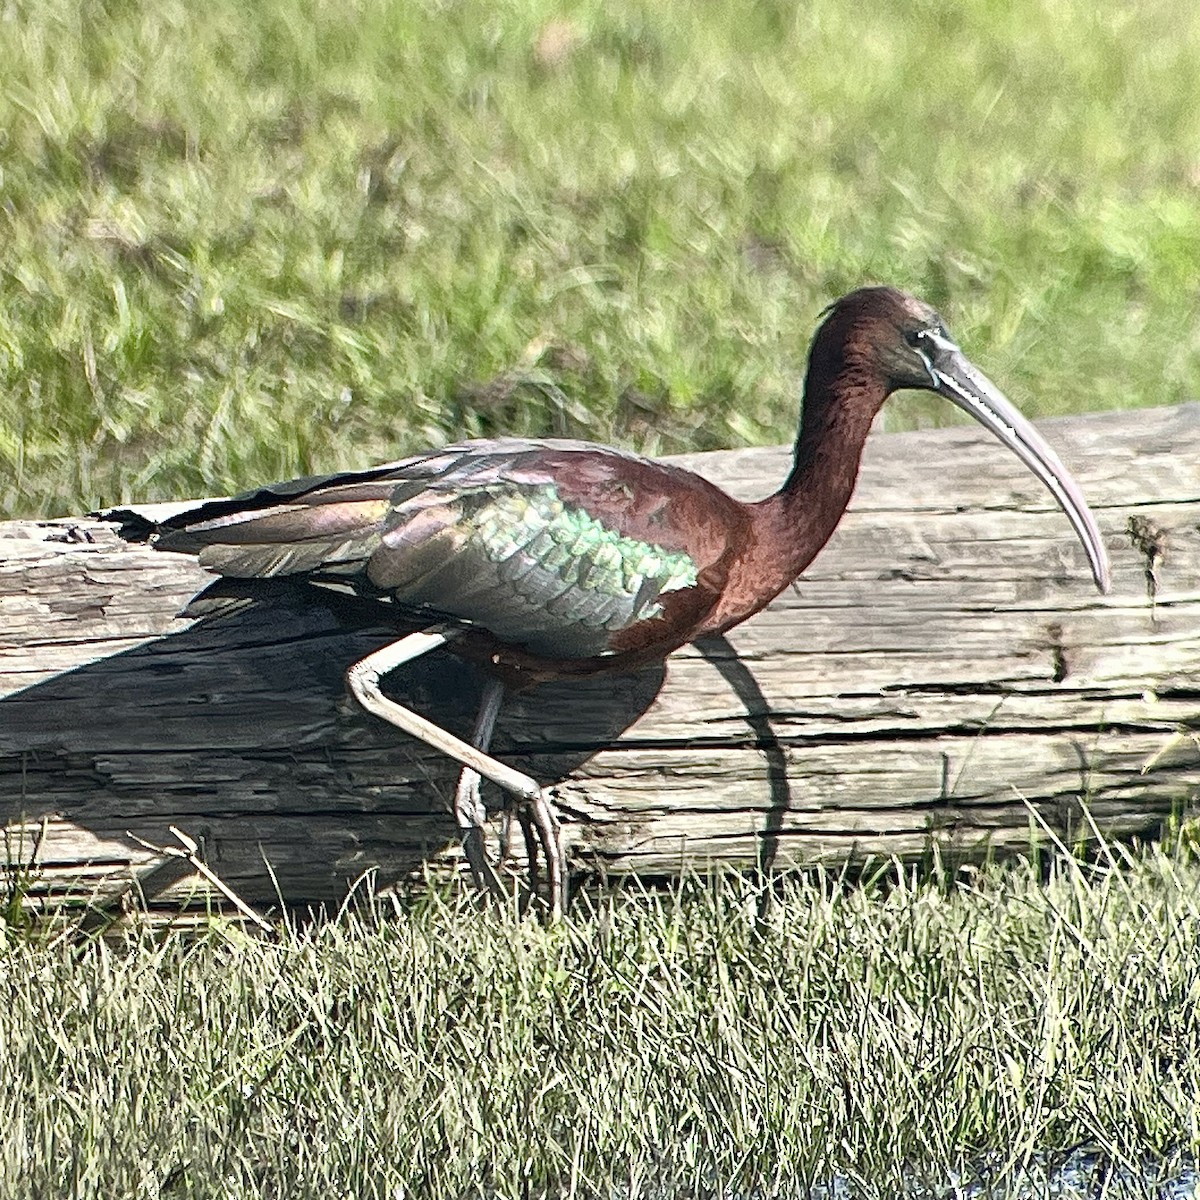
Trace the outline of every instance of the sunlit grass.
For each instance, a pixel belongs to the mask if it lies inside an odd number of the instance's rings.
[[[735,880],[685,884],[675,895],[628,892],[578,904],[566,925],[551,930],[430,894],[414,904],[375,907],[262,942],[216,925],[207,935],[133,935],[119,943],[13,934],[3,948],[0,998],[0,1189],[9,1197],[93,1195],[442,1197],[477,1196],[805,1195],[805,1188],[841,1179],[857,1197],[932,1193],[987,1166],[1000,1196],[1026,1161],[1089,1145],[1119,1168],[1193,1154],[1200,1145],[1200,866],[1183,856],[1153,852],[1091,869],[1059,857],[1046,872],[1026,863],[984,868],[954,885],[882,872],[876,880],[790,879],[762,919],[754,886]]]
[[[807,341],[821,306],[863,281],[893,281],[941,304],[967,350],[1032,413],[1167,403],[1200,394],[1200,102],[1200,8],[1180,0],[1096,6],[1079,0],[774,4],[521,3],[287,0],[217,0],[201,8],[178,1],[8,0],[0,31],[0,512],[59,513],[122,500],[207,495],[297,473],[385,459],[445,439],[498,432],[583,435],[659,452],[791,439]],[[907,401],[900,419],[926,421],[935,409]]]
[[[1097,5],[1075,0],[758,3],[508,2],[7,0],[0,26],[0,513],[49,515],[125,500],[206,495],[300,473],[379,460],[452,438],[503,432],[599,437],[654,453],[791,439],[807,341],[822,306],[858,283],[890,280],[940,304],[968,352],[1033,414],[1169,403],[1200,395],[1200,9],[1184,0]],[[791,880],[763,923],[750,884],[687,885],[680,895],[609,895],[552,931],[430,897],[257,941],[230,930],[114,942],[43,938],[0,922],[0,1193],[7,1196],[465,1196],[708,1194],[720,1187],[794,1196],[835,1178],[880,1197],[990,1165],[1003,1178],[1030,1156],[1085,1144],[1132,1166],[1200,1148],[1200,866],[1154,851],[1118,869],[990,867],[960,884]],[[895,419],[927,422],[941,410],[909,399]]]

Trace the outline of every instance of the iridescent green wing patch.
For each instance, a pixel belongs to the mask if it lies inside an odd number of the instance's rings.
[[[661,614],[660,594],[696,585],[697,569],[689,555],[619,534],[579,507],[565,504],[552,484],[491,494],[472,516],[470,541],[479,545],[489,561],[496,564],[501,577],[526,600],[547,605],[548,610],[595,628],[614,630]]]
[[[497,637],[540,653],[563,657],[588,657],[607,653],[612,633],[663,613],[660,596],[696,585],[698,568],[689,555],[619,534],[579,507],[564,503],[553,484],[490,483],[478,488],[465,487],[446,497],[429,488],[393,507],[392,524],[368,567],[368,578],[403,603],[421,606],[481,625]]]

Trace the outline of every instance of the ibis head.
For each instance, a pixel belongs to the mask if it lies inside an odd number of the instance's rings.
[[[1044,438],[988,377],[965,356],[937,311],[921,300],[889,287],[871,287],[852,292],[831,306],[812,346],[803,425],[798,446],[798,462],[812,465],[813,443],[829,436],[831,408],[859,406],[869,420],[887,396],[902,388],[936,392],[979,422],[1011,452],[1046,486],[1071,523],[1084,548],[1096,585],[1104,593],[1110,589],[1109,563],[1097,524],[1077,484]],[[805,432],[811,421],[812,436],[806,441]]]

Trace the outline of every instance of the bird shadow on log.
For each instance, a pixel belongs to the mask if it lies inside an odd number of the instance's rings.
[[[339,903],[354,880],[371,870],[379,887],[419,875],[423,865],[458,841],[450,808],[458,765],[363,711],[345,696],[344,672],[349,665],[416,626],[399,624],[387,606],[289,581],[257,581],[237,608],[212,587],[197,600],[219,599],[218,612],[177,632],[51,678],[0,700],[0,809],[6,826],[22,819],[27,828],[56,815],[92,837],[93,854],[66,842],[38,863],[68,878],[73,867],[119,867],[137,837],[155,845],[170,844],[172,824],[200,843],[202,858],[221,879],[250,903]],[[630,675],[543,685],[525,694],[512,713],[501,713],[492,752],[547,783],[557,782],[615,739],[647,709],[663,684],[664,668],[659,664]],[[436,651],[403,667],[384,680],[385,691],[460,736],[469,736],[483,681],[476,668]],[[139,877],[137,886],[152,905],[187,869],[170,859]]]
[[[727,638],[723,635],[698,639],[695,645],[702,655],[723,678],[746,708],[745,719],[754,736],[756,747],[762,751],[766,760],[769,795],[769,805],[758,845],[757,866],[763,876],[768,877],[773,873],[784,816],[791,804],[791,793],[785,752],[768,717],[771,708],[755,676],[741,659]]]

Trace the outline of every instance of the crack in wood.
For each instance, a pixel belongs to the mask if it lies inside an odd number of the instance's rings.
[[[1051,651],[1052,667],[1051,680],[1056,684],[1060,684],[1065,681],[1069,673],[1063,639],[1063,632],[1062,625],[1058,623],[1053,623],[1048,626],[1049,647]]]
[[[837,733],[781,734],[769,742],[752,738],[734,739],[682,738],[643,739],[620,739],[602,748],[608,753],[660,751],[764,751],[777,745],[791,749],[817,748],[855,743],[884,743],[901,739],[906,743],[926,743],[948,738],[995,738],[1084,734],[1130,733],[1177,728],[1177,722],[1091,720],[1063,721],[1046,724],[1016,723],[995,727],[980,719],[917,727],[876,725],[867,730],[839,729]],[[497,756],[519,759],[533,755],[594,751],[601,748],[587,743],[564,743]]]

